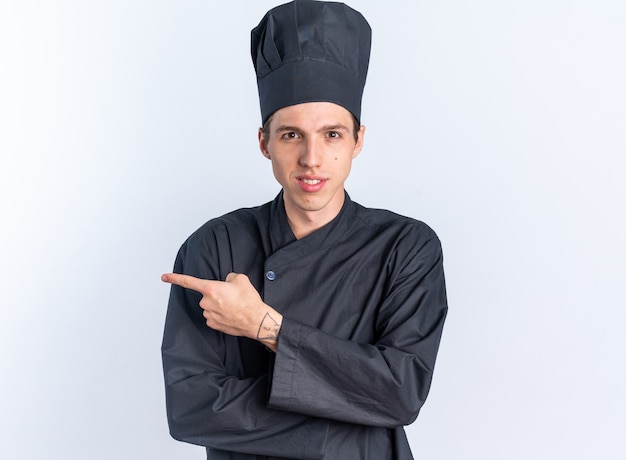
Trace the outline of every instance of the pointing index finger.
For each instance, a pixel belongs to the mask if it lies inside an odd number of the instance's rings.
[[[204,280],[188,275],[179,274],[173,273],[161,275],[161,281],[180,286],[184,288],[191,289],[200,293],[203,293],[203,289],[205,280]]]

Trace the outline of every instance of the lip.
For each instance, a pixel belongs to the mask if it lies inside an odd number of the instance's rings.
[[[314,193],[320,191],[325,185],[327,179],[323,177],[310,175],[302,175],[297,177],[296,178],[298,184],[302,190],[308,193]]]

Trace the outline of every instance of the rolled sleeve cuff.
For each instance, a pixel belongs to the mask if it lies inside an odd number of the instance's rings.
[[[268,406],[273,409],[286,410],[291,410],[292,404],[294,385],[294,380],[296,377],[297,361],[301,340],[304,332],[301,324],[284,317],[281,327],[271,378]]]

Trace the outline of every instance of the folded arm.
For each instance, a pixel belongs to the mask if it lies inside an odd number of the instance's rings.
[[[428,394],[447,308],[441,250],[438,239],[433,238],[421,247],[407,252],[407,258],[394,276],[378,314],[378,339],[372,344],[358,343],[336,337],[302,323],[284,318],[272,377],[269,407],[304,414],[363,425],[391,427],[407,425],[414,421]]]

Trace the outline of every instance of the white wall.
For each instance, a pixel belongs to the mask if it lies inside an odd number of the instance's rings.
[[[364,13],[375,31],[371,70],[365,95],[363,119],[368,128],[365,150],[356,161],[348,188],[353,199],[367,206],[388,208],[427,221],[438,233],[444,243],[450,310],[430,397],[417,422],[408,429],[416,459],[626,459],[625,428],[626,271],[624,157],[626,153],[626,4],[620,0],[464,1],[392,1],[354,0],[350,4]],[[152,1],[0,0],[0,292],[0,459],[202,459],[203,450],[170,440],[166,425],[159,349],[168,293],[158,276],[170,269],[178,245],[204,221],[232,209],[270,201],[278,190],[268,164],[255,147],[259,114],[249,48],[249,31],[275,2]]]

